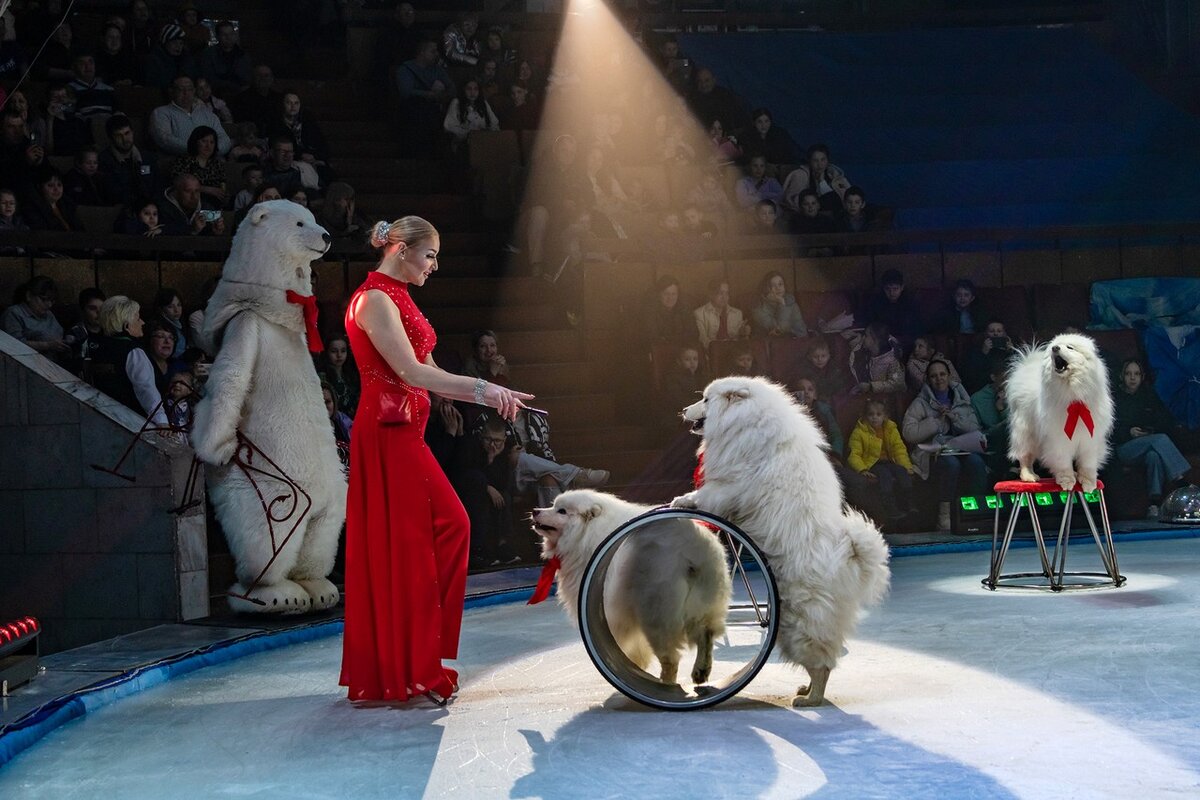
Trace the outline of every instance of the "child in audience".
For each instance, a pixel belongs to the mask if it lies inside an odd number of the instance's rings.
[[[674,424],[679,423],[679,413],[687,406],[697,401],[708,381],[701,367],[700,349],[693,345],[685,345],[679,349],[674,363],[662,377],[662,411],[665,419]]]
[[[888,417],[886,404],[873,398],[865,404],[863,417],[859,420],[850,436],[847,465],[867,480],[878,485],[878,491],[886,516],[893,521],[903,518],[911,507],[914,468],[907,452],[896,423]]]
[[[914,394],[919,393],[925,382],[925,375],[930,361],[934,359],[945,361],[950,369],[951,382],[962,382],[952,363],[937,349],[931,336],[917,336],[913,341],[913,350],[907,362],[906,367],[907,384],[910,392]]]
[[[264,183],[264,172],[261,166],[251,165],[244,168],[242,172],[244,187],[236,196],[234,202],[234,211],[238,212],[250,204],[257,190]]]
[[[817,385],[812,377],[802,376],[796,380],[793,386],[793,395],[797,401],[809,411],[826,436],[830,446],[830,454],[836,465],[843,465],[844,440],[843,435],[831,406],[827,401],[820,399]]]
[[[265,152],[262,146],[262,140],[258,137],[257,126],[254,122],[245,122],[232,125],[229,129],[229,136],[233,143],[228,156],[229,161],[259,163],[264,158]]]
[[[850,370],[854,384],[850,394],[879,394],[904,392],[906,387],[904,373],[899,360],[899,344],[891,337],[887,324],[876,322],[868,325],[861,339],[854,347],[850,356]]]
[[[807,364],[802,367],[801,372],[813,381],[819,396],[831,399],[846,392],[850,387],[850,376],[840,365],[831,362],[831,346],[824,337],[816,337],[807,352]]]
[[[194,408],[191,401],[194,390],[194,375],[188,371],[180,371],[173,374],[168,382],[167,395],[164,399],[164,412],[172,429],[176,432],[181,434],[185,442],[191,431],[194,419]]]
[[[748,376],[751,377],[760,375],[752,350],[751,346],[748,342],[739,345],[732,355],[732,367],[728,374],[732,375]]]
[[[0,189],[0,234],[11,232],[15,233],[28,232],[29,228],[18,212],[18,201],[14,191],[7,189]],[[24,248],[13,246],[0,247],[0,255],[20,255],[24,254]]]

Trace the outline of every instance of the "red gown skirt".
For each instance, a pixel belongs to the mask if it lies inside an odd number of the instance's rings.
[[[457,672],[442,665],[442,659],[456,659],[463,611],[469,543],[469,524],[465,509],[422,437],[429,400],[421,396],[422,409],[411,424],[391,425],[377,422],[378,393],[369,393],[360,404],[352,436],[346,531],[345,627],[340,685],[347,686],[350,700],[403,701],[429,690],[447,698],[457,686]]]

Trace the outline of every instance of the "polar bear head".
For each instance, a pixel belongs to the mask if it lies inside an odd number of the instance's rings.
[[[229,256],[222,269],[221,279],[208,304],[198,344],[212,354],[221,339],[224,326],[241,311],[247,310],[299,332],[305,330],[301,307],[288,302],[288,291],[304,296],[312,294],[311,263],[322,256],[330,247],[331,237],[316,221],[309,209],[290,201],[278,200],[259,203],[252,207],[237,229]]]

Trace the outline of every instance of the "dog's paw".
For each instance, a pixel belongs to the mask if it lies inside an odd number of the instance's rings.
[[[1093,473],[1089,473],[1079,472],[1078,479],[1080,486],[1085,493],[1090,493],[1096,490],[1098,483],[1097,475]]]
[[[1039,476],[1034,471],[1028,467],[1022,465],[1020,472],[1020,480],[1024,482],[1036,482],[1040,480]]]
[[[698,507],[696,496],[697,492],[689,492],[689,493],[676,497],[670,504],[672,508],[683,509],[697,509]]]
[[[791,705],[794,707],[816,707],[824,704],[824,700],[823,696],[819,697],[815,697],[806,693],[804,694],[799,694],[792,699]]]
[[[691,674],[692,683],[697,686],[706,683],[710,676],[711,669],[708,667],[701,667],[697,666],[693,670]]]
[[[1076,475],[1072,472],[1063,472],[1061,473],[1056,473],[1054,477],[1055,481],[1063,491],[1072,491],[1076,484]]]

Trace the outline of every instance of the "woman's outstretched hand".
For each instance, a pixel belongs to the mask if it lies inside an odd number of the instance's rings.
[[[489,383],[484,393],[484,405],[497,409],[503,418],[511,421],[515,419],[520,410],[526,408],[524,401],[533,399],[535,395],[512,390],[494,383]]]

